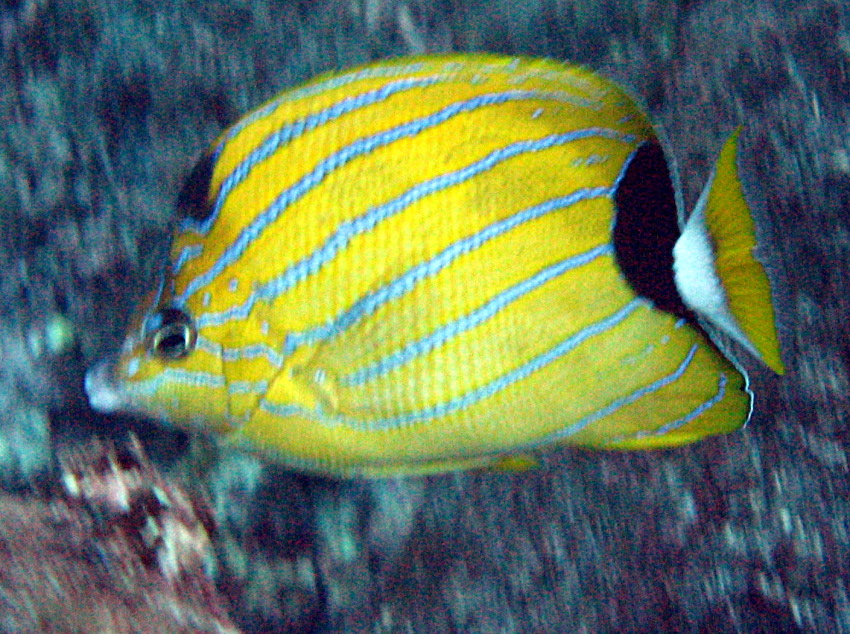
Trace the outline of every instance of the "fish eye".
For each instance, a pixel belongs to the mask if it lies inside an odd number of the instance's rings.
[[[186,357],[195,347],[197,336],[196,329],[190,316],[181,310],[174,308],[166,308],[158,311],[153,317],[151,323],[151,331],[148,337],[148,347],[151,353],[160,358],[168,360],[174,360]]]

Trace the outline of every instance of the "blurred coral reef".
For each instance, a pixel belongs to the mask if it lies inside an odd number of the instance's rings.
[[[63,491],[46,500],[8,496],[0,497],[0,629],[5,632],[83,633],[107,632],[118,634],[141,632],[180,633],[210,632],[228,634],[240,632],[226,614],[226,603],[218,593],[210,576],[212,518],[207,504],[189,495],[183,488],[165,480],[149,461],[137,440],[132,437],[128,445],[119,447],[96,441],[86,447],[65,451],[61,458]]]

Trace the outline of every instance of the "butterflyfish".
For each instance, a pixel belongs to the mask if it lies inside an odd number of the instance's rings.
[[[662,146],[648,118],[623,88],[585,68],[545,59],[455,54],[390,60],[319,77],[260,106],[222,134],[193,168],[175,205],[181,217],[164,274],[134,319],[119,356],[92,367],[85,380],[91,405],[101,411],[130,411],[219,434],[299,470],[323,474],[380,476],[527,464],[544,448],[566,444],[589,448],[640,449],[675,446],[742,427],[753,410],[748,378],[723,341],[733,340],[779,374],[783,372],[769,281],[754,253],[756,232],[737,173],[738,131],[727,139],[696,208],[685,221]]]

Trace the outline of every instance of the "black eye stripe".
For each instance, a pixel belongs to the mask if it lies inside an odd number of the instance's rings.
[[[213,156],[209,153],[205,153],[198,161],[187,177],[178,196],[176,207],[179,215],[184,218],[190,218],[196,221],[201,222],[209,218],[213,208],[209,201],[209,188],[215,162]]]

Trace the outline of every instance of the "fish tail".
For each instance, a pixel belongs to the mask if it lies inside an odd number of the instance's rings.
[[[686,305],[712,325],[730,336],[779,374],[784,374],[769,281],[762,264],[753,256],[756,245],[755,225],[743,194],[737,168],[737,152],[740,126],[724,144],[712,175],[706,187],[674,248],[674,270],[677,287]]]

